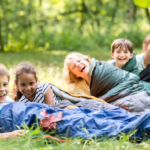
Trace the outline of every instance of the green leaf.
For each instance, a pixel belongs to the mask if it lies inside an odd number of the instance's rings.
[[[150,7],[150,0],[133,0],[135,5],[140,6],[138,7],[146,8]]]

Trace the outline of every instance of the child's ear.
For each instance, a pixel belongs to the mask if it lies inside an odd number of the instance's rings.
[[[17,85],[16,79],[15,81],[14,79],[14,84]]]
[[[146,50],[146,45],[145,44],[141,45],[143,46],[143,50]]]
[[[130,60],[133,56],[133,53],[130,53]]]
[[[114,58],[114,54],[115,53],[111,52],[111,57]]]
[[[38,77],[36,77],[36,83],[38,81]]]

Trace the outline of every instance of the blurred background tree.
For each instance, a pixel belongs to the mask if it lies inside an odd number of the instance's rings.
[[[114,39],[119,38],[126,38],[130,40],[134,43],[134,47],[141,48],[144,37],[149,33],[150,27],[150,16],[147,3],[143,0],[142,2],[139,0],[125,0],[80,0],[14,0],[0,0],[0,51],[43,51],[47,50],[49,51],[53,50],[84,51],[97,50],[102,47],[106,50],[110,50],[110,46]],[[146,5],[138,5],[142,3],[146,3]]]

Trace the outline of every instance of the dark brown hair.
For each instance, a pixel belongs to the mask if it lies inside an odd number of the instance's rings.
[[[111,52],[114,53],[116,48],[117,50],[118,48],[121,49],[125,47],[126,48],[131,52],[129,53],[133,53],[133,43],[130,41],[126,39],[120,38],[122,39],[118,39],[114,41],[111,45]]]
[[[12,98],[16,101],[19,101],[20,97],[21,99],[22,94],[18,89],[17,85],[18,83],[18,76],[24,73],[26,73],[33,74],[36,80],[37,80],[36,72],[34,68],[30,63],[31,62],[23,62],[19,64],[16,68],[15,72],[15,76],[16,84],[15,83],[12,91],[12,96],[11,94]]]

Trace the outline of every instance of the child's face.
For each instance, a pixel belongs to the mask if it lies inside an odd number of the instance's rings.
[[[143,44],[143,47],[145,55],[150,56],[150,42],[147,46],[147,48],[145,44]]]
[[[0,103],[6,102],[5,101],[5,100],[8,94],[9,90],[9,84],[8,77],[4,75],[5,76],[0,76]]]
[[[128,61],[133,57],[133,53],[131,53],[125,46],[123,49],[117,48],[119,49],[115,49],[114,53],[111,53],[112,58],[114,58],[116,62],[115,61],[115,66],[121,69],[125,66]]]
[[[20,92],[27,98],[32,101],[33,100],[35,96],[36,90],[37,78],[36,80],[34,74],[26,73],[24,73],[18,76],[18,81],[17,85]]]
[[[89,70],[90,64],[91,63],[86,60],[79,58],[74,58],[74,57],[70,59],[68,66],[69,66],[69,70],[78,78],[80,77],[84,79],[88,77]]]

